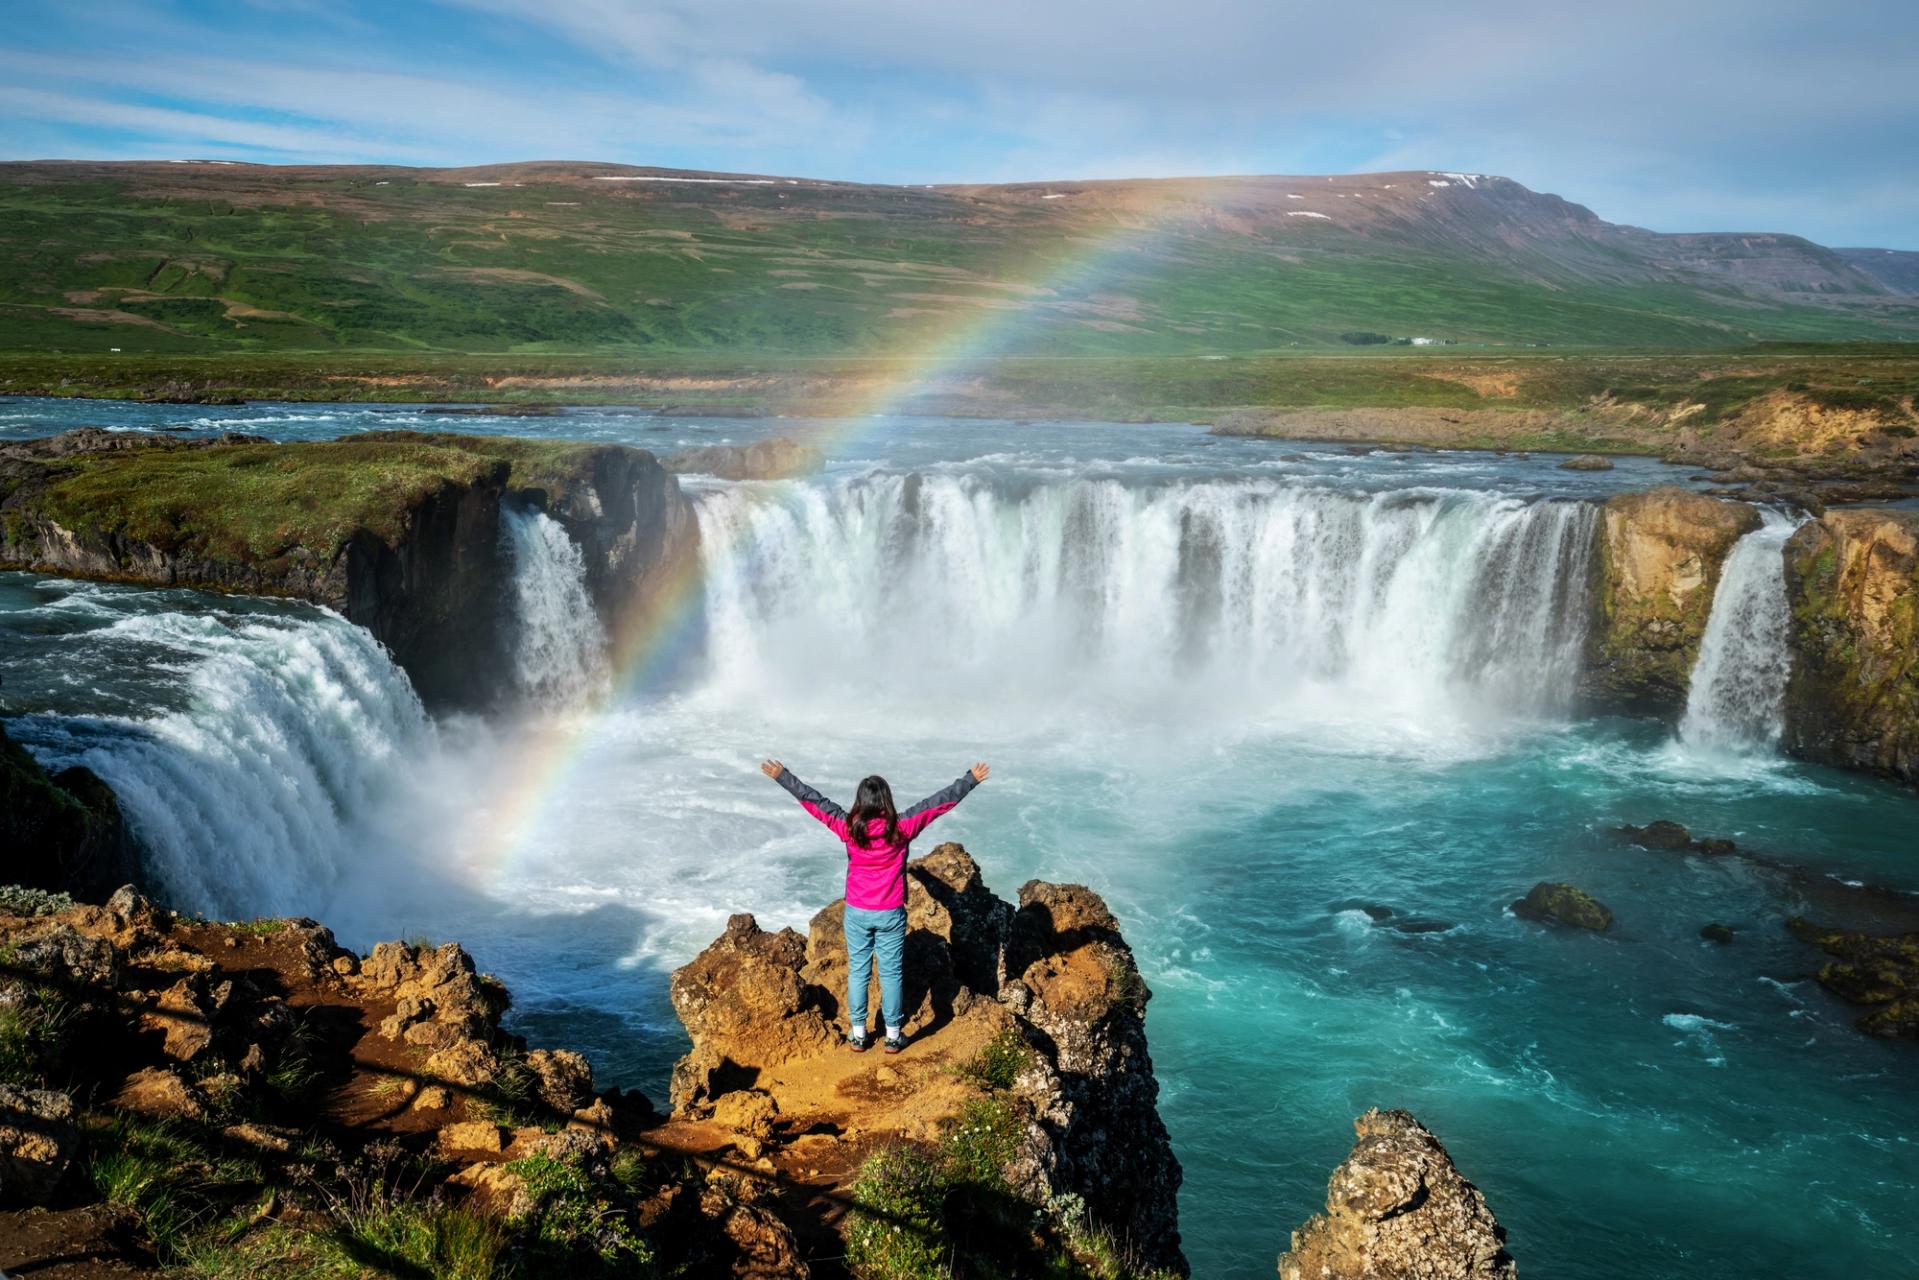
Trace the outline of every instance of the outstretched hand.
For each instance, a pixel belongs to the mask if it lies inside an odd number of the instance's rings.
[[[990,767],[984,762],[978,762],[971,767],[970,772],[976,782],[984,782],[990,774]]]
[[[767,759],[760,766],[762,772],[770,778],[777,779],[784,770],[783,764],[778,759]]]

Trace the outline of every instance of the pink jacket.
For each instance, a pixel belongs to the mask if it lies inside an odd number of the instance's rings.
[[[848,906],[868,910],[890,910],[904,906],[906,898],[904,872],[911,840],[941,815],[955,807],[978,783],[969,770],[953,783],[898,814],[899,839],[895,845],[855,843],[850,837],[846,811],[795,777],[791,770],[783,769],[776,779],[810,813],[845,843],[848,861],[845,898]],[[885,824],[879,818],[867,821],[868,836],[877,842]]]

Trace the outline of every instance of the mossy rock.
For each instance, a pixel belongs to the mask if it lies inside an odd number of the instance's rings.
[[[1513,912],[1522,918],[1543,922],[1557,922],[1598,932],[1610,929],[1614,918],[1612,912],[1583,890],[1568,884],[1556,882],[1539,882],[1523,897],[1511,903]]]

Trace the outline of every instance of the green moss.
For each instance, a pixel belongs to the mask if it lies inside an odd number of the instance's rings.
[[[536,488],[558,496],[568,492],[600,446],[579,443],[398,433],[372,433],[335,441],[292,444],[228,444],[197,448],[153,448],[64,459],[48,466],[46,486],[18,507],[16,515],[41,515],[84,537],[121,537],[148,543],[170,554],[261,564],[303,551],[323,570],[351,537],[362,530],[390,543],[401,539],[412,511],[444,488],[487,482],[510,488]]]

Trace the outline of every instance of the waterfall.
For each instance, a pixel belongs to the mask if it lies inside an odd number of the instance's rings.
[[[331,613],[305,610],[294,613],[161,612],[126,616],[110,629],[116,644],[138,648],[155,667],[180,676],[174,707],[144,717],[30,716],[20,723],[36,754],[54,768],[83,763],[111,785],[163,899],[182,907],[211,913],[310,912],[354,868],[363,848],[355,824],[387,790],[395,767],[412,761],[431,747],[436,733],[404,675],[366,631]]]
[[[503,511],[502,536],[513,564],[510,592],[517,628],[514,656],[516,677],[522,694],[542,705],[577,703],[603,687],[606,679],[606,639],[585,584],[585,565],[582,551],[558,522],[538,510]]]
[[[1791,660],[1783,549],[1797,524],[1778,512],[1763,511],[1764,525],[1739,539],[1725,562],[1689,685],[1687,705],[1680,729],[1681,739],[1690,746],[1713,751],[1771,749],[1783,731],[1784,696]]]
[[[996,698],[1191,696],[1209,683],[1240,699],[1284,699],[1313,691],[1354,708],[1406,712],[1459,700],[1530,714],[1565,704],[1584,637],[1593,506],[1454,491],[1417,490],[1367,496],[1260,481],[1224,479],[1135,487],[1108,480],[1075,479],[1011,486],[975,475],[914,474],[710,489],[697,496],[706,565],[709,680],[753,695],[803,684],[839,695],[878,688],[991,687]]]

